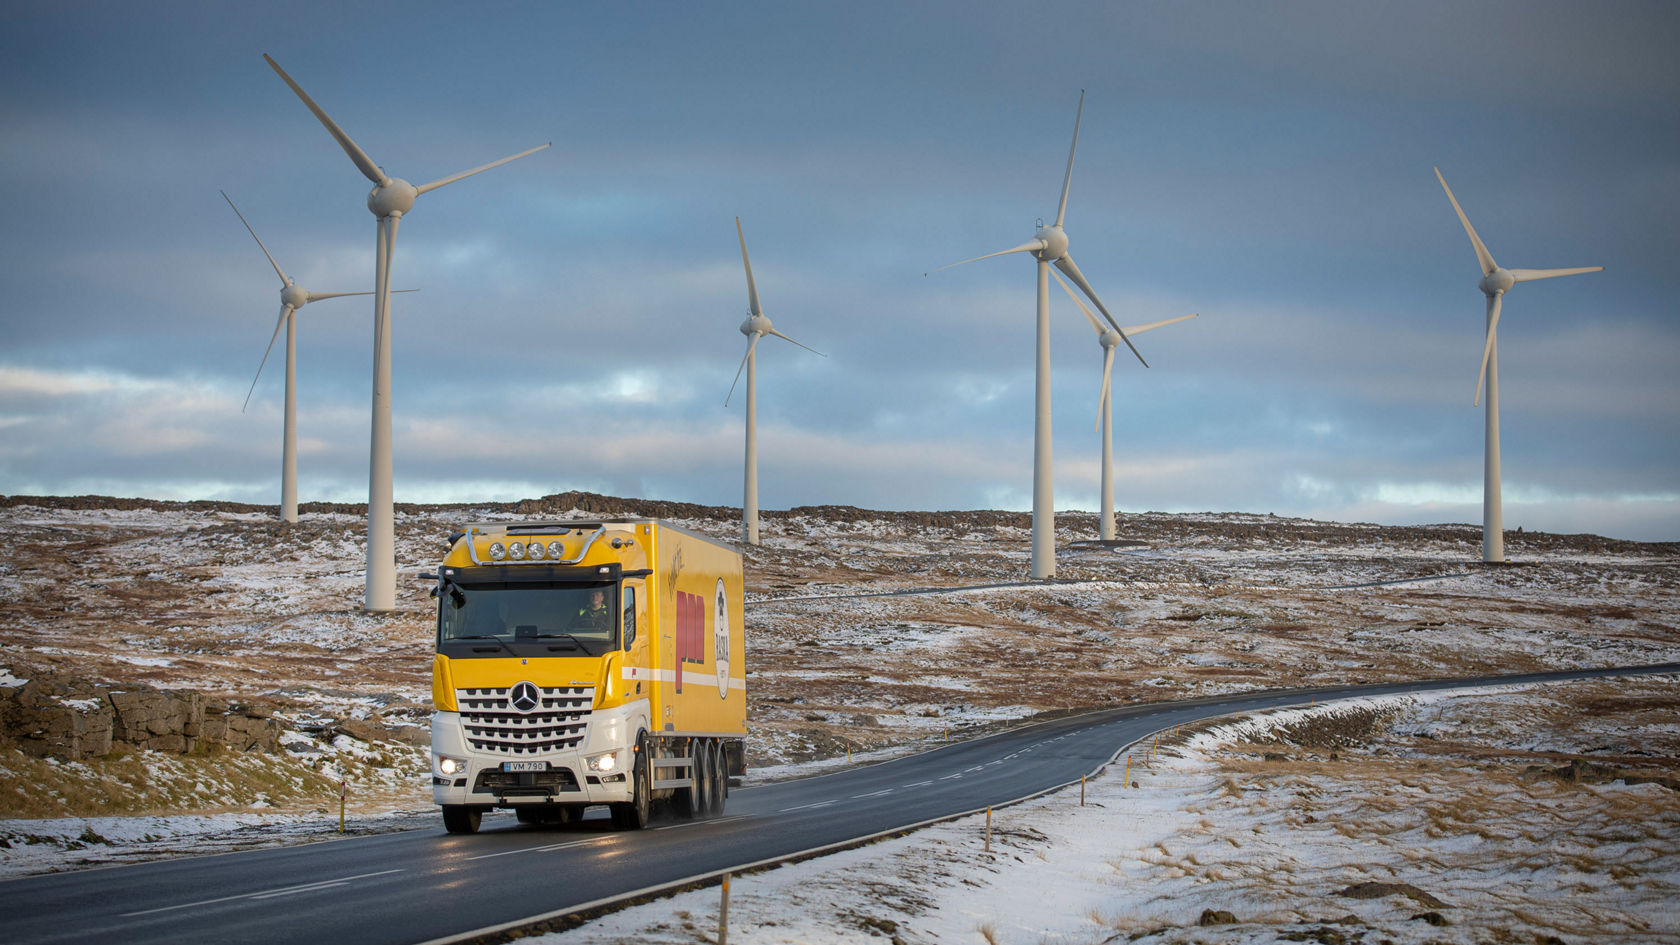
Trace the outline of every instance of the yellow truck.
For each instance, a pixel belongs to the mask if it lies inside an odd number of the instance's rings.
[[[644,828],[653,805],[665,805],[684,818],[714,816],[723,810],[731,777],[744,774],[745,664],[742,554],[727,545],[654,519],[478,523],[451,536],[449,553],[431,578],[438,607],[433,677],[432,792],[449,833],[475,833],[486,810],[511,807],[524,824],[576,821],[590,805],[607,805],[619,829]]]

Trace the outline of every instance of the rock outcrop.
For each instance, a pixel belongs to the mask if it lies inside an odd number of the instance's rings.
[[[253,704],[231,704],[214,700],[195,690],[162,690],[144,686],[108,686],[70,677],[38,676],[18,686],[0,687],[0,741],[12,743],[28,755],[70,761],[101,757],[120,747],[187,754],[201,746],[218,745],[233,750],[277,751],[281,727],[266,707]]]

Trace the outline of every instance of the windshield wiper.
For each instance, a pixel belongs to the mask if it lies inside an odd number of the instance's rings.
[[[561,632],[555,632],[551,633],[544,633],[536,635],[538,639],[554,639],[563,638],[570,641],[572,645],[570,649],[575,649],[580,650],[589,655],[593,655],[589,648],[582,643],[579,639],[569,633]],[[554,650],[559,648],[551,646],[549,649]]]
[[[511,655],[518,655],[506,642],[499,637],[494,635],[461,635],[449,638],[456,641],[465,640],[488,640],[493,641],[501,648]]]

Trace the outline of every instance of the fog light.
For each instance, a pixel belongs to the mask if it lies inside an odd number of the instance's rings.
[[[549,556],[557,560],[562,559],[564,555],[564,547],[560,541],[551,541],[547,547]]]
[[[489,554],[492,560],[498,561],[503,560],[506,555],[506,550],[504,546],[501,542],[493,542],[489,548]]]
[[[511,543],[508,548],[508,554],[511,559],[516,560],[522,560],[525,556],[525,545],[521,542],[516,541]]]
[[[531,560],[542,560],[545,556],[545,547],[540,541],[533,541],[529,544],[528,553]]]
[[[452,775],[462,768],[462,764],[455,759],[447,757],[439,756],[438,761],[438,770],[445,775]]]

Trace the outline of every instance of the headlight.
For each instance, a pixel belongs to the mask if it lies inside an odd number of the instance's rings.
[[[437,765],[439,771],[445,775],[453,775],[464,767],[464,763],[452,758],[442,756],[438,756]]]
[[[525,545],[521,542],[516,541],[509,544],[508,551],[508,555],[511,560],[522,560],[525,556]]]
[[[494,542],[490,545],[489,554],[492,560],[498,561],[503,560],[506,555],[506,550],[504,546],[501,542]]]
[[[528,548],[529,557],[533,560],[542,560],[545,556],[545,549],[543,544],[538,541],[532,541]]]
[[[562,559],[564,555],[564,547],[560,541],[551,541],[547,548],[549,556],[557,560]]]
[[[617,766],[615,751],[585,759],[587,766],[590,770],[605,773],[615,771]]]

